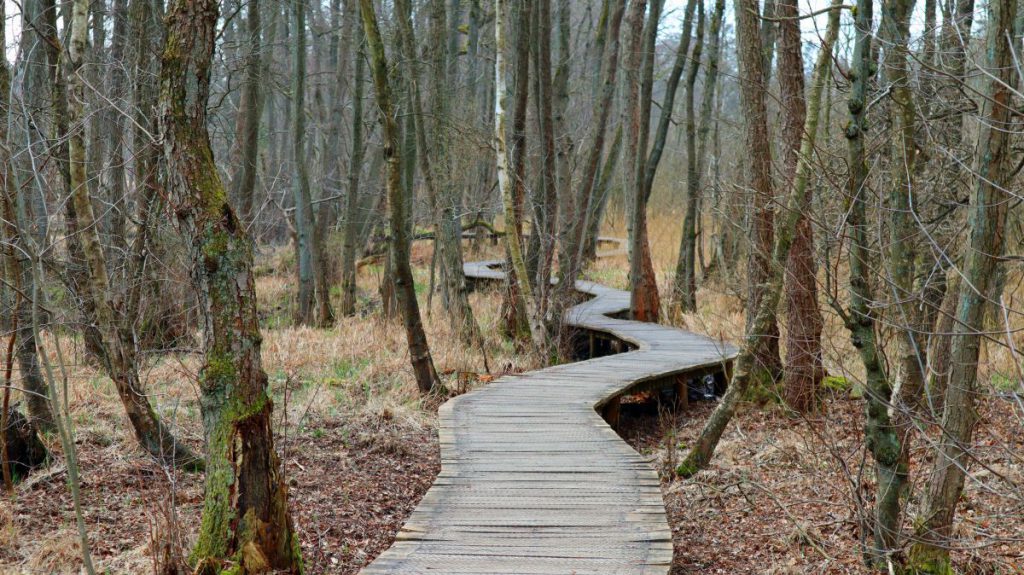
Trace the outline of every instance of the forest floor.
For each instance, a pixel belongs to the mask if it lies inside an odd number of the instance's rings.
[[[291,250],[281,248],[260,255],[257,285],[264,338],[263,357],[274,397],[277,440],[290,490],[292,512],[309,573],[354,574],[387,546],[439,471],[435,406],[420,403],[410,371],[401,328],[376,313],[379,264],[366,265],[359,276],[363,313],[326,330],[289,327],[293,288]],[[842,327],[826,314],[825,357],[832,379],[819,415],[799,420],[784,411],[770,394],[742,408],[724,437],[710,468],[687,480],[674,479],[669,471],[698,433],[714,404],[696,401],[682,414],[659,409],[656,396],[634,397],[624,404],[620,435],[658,465],[676,548],[673,575],[704,573],[742,574],[863,573],[859,522],[873,497],[870,464],[863,447],[863,400],[858,397],[856,361]],[[197,533],[202,509],[202,475],[169,471],[150,462],[135,446],[111,382],[80,360],[77,341],[48,337],[48,350],[59,341],[72,352],[71,407],[77,430],[86,521],[98,567],[113,573],[146,573],[168,555],[186,555]],[[997,351],[986,361],[985,384],[992,391],[983,402],[976,463],[959,514],[957,564],[966,573],[1024,573],[1024,437],[1012,394],[1000,386]],[[19,487],[13,500],[0,500],[0,573],[77,573],[80,567],[79,548],[64,470],[58,458]],[[465,349],[451,334],[437,297],[425,322],[437,364],[449,387],[461,393],[502,374],[533,369],[537,364],[501,337],[498,327],[500,293],[486,288],[470,296],[485,338],[483,350]],[[157,358],[143,374],[164,421],[174,421],[178,435],[198,450],[202,442],[194,353]],[[729,281],[717,281],[699,292],[699,312],[671,319],[678,326],[736,343],[743,327],[742,296]],[[624,258],[598,261],[587,275],[615,287],[626,287]],[[669,214],[651,221],[652,245],[677,246],[676,220]],[[417,287],[425,305],[431,251],[418,243],[414,253]],[[928,449],[918,441],[913,458],[913,493],[920,494]],[[674,261],[670,249],[655,249],[655,262],[665,289]],[[501,253],[490,247],[466,258],[489,258]],[[916,496],[908,504],[912,514],[920,502]],[[854,490],[861,475],[865,488]]]
[[[656,397],[637,397],[622,406],[619,434],[637,450],[654,458],[663,478],[662,488],[673,536],[675,552],[672,574],[766,574],[869,573],[861,560],[860,519],[870,512],[875,486],[863,447],[864,400],[830,391],[819,415],[799,419],[775,403],[759,406],[747,403],[730,425],[709,468],[686,480],[673,478],[669,472],[699,435],[701,427],[715,405],[710,402],[694,402],[681,414],[659,410]],[[953,556],[960,573],[981,575],[1024,573],[1024,510],[1020,498],[1024,472],[1019,456],[1024,446],[1019,420],[1009,398],[993,399],[984,404],[978,440],[980,458],[967,484],[964,501],[959,510],[958,549]],[[922,493],[922,471],[932,466],[925,458],[929,451],[917,442],[912,464],[913,493]],[[917,512],[918,498],[910,501],[909,513]],[[862,476],[864,488],[857,492],[858,476]]]

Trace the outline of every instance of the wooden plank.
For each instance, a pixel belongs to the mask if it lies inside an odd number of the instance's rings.
[[[570,309],[565,315],[568,326],[581,332],[579,351],[591,354],[591,359],[497,379],[483,389],[450,400],[438,410],[442,471],[405,524],[392,546],[362,570],[362,574],[567,575],[608,575],[613,574],[666,575],[672,561],[672,544],[658,479],[648,461],[625,444],[608,426],[617,422],[621,395],[666,386],[675,386],[682,402],[686,400],[686,379],[710,373],[729,373],[737,350],[732,346],[673,328],[609,317],[629,310],[629,293],[580,280],[575,287],[592,298]],[[504,280],[501,261],[465,263],[466,276],[475,283]],[[623,240],[600,238],[608,256],[624,253]],[[612,350],[617,354],[593,358]]]

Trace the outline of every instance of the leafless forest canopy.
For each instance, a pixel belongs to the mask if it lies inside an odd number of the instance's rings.
[[[438,407],[451,397],[482,388],[502,376],[587,358],[584,333],[565,324],[581,278],[630,292],[628,319],[670,325],[738,346],[715,398],[700,381],[624,397],[609,424],[658,469],[675,551],[671,573],[1024,573],[1024,179],[1024,6],[1016,0],[443,0],[24,0],[0,3],[6,59],[0,60],[0,468],[0,573],[356,573],[388,546],[439,471]],[[488,260],[506,272],[498,283],[467,276],[465,263]],[[622,251],[608,253],[603,238],[621,238]]]

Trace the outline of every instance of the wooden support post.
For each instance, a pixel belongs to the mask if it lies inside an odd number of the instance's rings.
[[[618,429],[621,402],[619,397],[615,397],[606,404],[603,409],[603,416],[607,423],[614,429]]]
[[[682,410],[688,409],[688,378],[683,374],[675,376],[676,404],[676,408]]]
[[[588,339],[589,345],[589,355],[588,359],[591,359],[595,357],[596,349],[595,347],[596,339],[594,332],[590,331]]]
[[[716,394],[721,395],[726,391],[731,382],[734,365],[734,359],[729,359],[724,363],[724,367],[722,373],[722,381],[720,386],[716,386]]]

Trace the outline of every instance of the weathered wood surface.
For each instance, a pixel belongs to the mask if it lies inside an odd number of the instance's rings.
[[[637,350],[500,378],[484,388],[449,400],[439,410],[442,471],[398,535],[395,544],[360,572],[366,575],[387,574],[568,575],[627,574],[648,575],[668,573],[672,558],[672,544],[657,475],[648,461],[619,438],[596,410],[647,381],[728,364],[736,355],[735,347],[677,329],[608,317],[629,309],[630,293],[581,280],[576,288],[594,297],[570,310],[566,319],[572,326],[618,338],[635,346]],[[499,262],[473,262],[465,265],[466,276],[474,280],[504,280]]]

